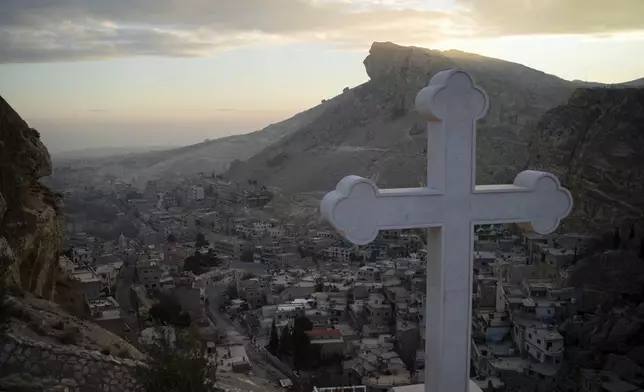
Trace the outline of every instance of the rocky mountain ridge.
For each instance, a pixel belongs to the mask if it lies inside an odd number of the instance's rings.
[[[363,61],[370,81],[341,94],[346,97],[342,104],[326,110],[309,124],[265,149],[245,162],[232,165],[228,175],[234,178],[258,178],[287,192],[315,191],[332,189],[340,178],[350,173],[372,178],[382,187],[416,186],[424,182],[426,167],[425,153],[427,141],[424,123],[414,109],[415,96],[436,72],[451,68],[462,68],[472,73],[477,83],[487,91],[490,98],[490,109],[487,116],[478,124],[478,183],[503,182],[511,181],[519,168],[524,166],[527,154],[527,137],[524,133],[549,109],[565,102],[575,87],[572,83],[551,75],[514,63],[458,51],[439,51],[377,42],[372,45],[369,56]]]
[[[610,89],[577,89],[566,104],[552,109],[543,116],[531,133],[529,144],[530,155],[525,167],[554,172],[572,192],[576,204],[571,216],[563,223],[569,228],[582,231],[592,230],[597,233],[610,232],[617,226],[622,227],[623,237],[627,234],[630,227],[644,218],[644,200],[641,196],[644,189],[644,88],[632,88]]]

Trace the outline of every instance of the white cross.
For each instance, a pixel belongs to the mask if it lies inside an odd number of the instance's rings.
[[[373,241],[381,229],[428,228],[427,287],[426,309],[425,392],[467,392],[469,383],[469,365],[470,357],[473,225],[497,223],[529,223],[537,233],[546,234],[555,230],[561,220],[567,216],[572,208],[572,198],[568,190],[562,187],[556,176],[545,172],[523,171],[515,179],[512,185],[475,186],[476,120],[484,117],[488,108],[487,94],[474,83],[470,75],[460,70],[446,70],[436,74],[416,98],[416,109],[428,122],[428,150],[427,188],[378,189],[372,181],[356,176],[347,176],[339,182],[335,190],[326,195],[321,204],[322,216],[351,243],[363,245]]]

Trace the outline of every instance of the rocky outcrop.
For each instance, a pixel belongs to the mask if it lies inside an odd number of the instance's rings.
[[[374,43],[364,63],[370,81],[341,94],[342,100],[330,101],[323,113],[309,124],[265,149],[247,161],[230,168],[230,177],[256,178],[288,192],[296,192],[332,189],[343,176],[353,174],[373,178],[379,186],[388,187],[417,186],[425,181],[427,140],[424,123],[414,108],[415,97],[435,73],[450,68],[461,68],[471,72],[477,82],[487,91],[490,98],[490,108],[488,116],[479,122],[478,143],[478,183],[512,181],[517,171],[525,165],[527,154],[524,131],[532,126],[545,111],[566,101],[573,88],[572,83],[518,64],[457,51],[438,51],[412,47],[404,47],[389,43]]]
[[[570,356],[574,364],[583,367],[603,368],[609,370],[614,370],[626,381],[643,375],[640,367],[644,366],[644,293],[644,262],[629,251],[617,250],[606,252],[581,260],[568,270],[566,285],[577,289],[579,296],[577,306],[579,313],[562,323],[561,327],[569,352],[579,354]]]
[[[40,178],[51,174],[52,168],[49,153],[41,141],[38,132],[28,126],[4,99],[0,98],[0,266],[3,279],[7,279],[10,283],[48,299],[53,298],[55,290],[55,282],[58,271],[58,255],[63,237],[61,208],[62,204],[60,198],[39,182]]]
[[[551,171],[558,174],[563,183],[571,190],[575,199],[575,209],[563,224],[575,230],[599,233],[612,231],[615,226],[623,227],[622,238],[627,238],[631,224],[644,217],[644,200],[641,196],[644,190],[644,89],[629,88],[623,89],[611,88],[576,89],[567,104],[554,108],[546,113],[531,134],[529,167]],[[642,233],[639,225],[636,239],[638,243]]]
[[[607,251],[581,260],[567,270],[568,277],[566,281],[567,286],[603,294],[610,298],[620,300],[624,297],[642,295],[636,299],[644,300],[644,261],[640,259],[632,252],[621,250]],[[595,306],[603,304],[604,300],[594,300],[589,305],[589,309],[594,310]]]

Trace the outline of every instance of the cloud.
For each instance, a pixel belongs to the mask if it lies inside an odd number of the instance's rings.
[[[644,31],[644,1],[639,0],[488,0],[458,0],[471,13],[471,17],[476,21],[481,34],[494,36],[517,35],[538,35],[583,34],[612,36],[613,34],[637,31]]]
[[[608,34],[644,30],[644,0],[614,0],[610,2],[592,0],[458,0],[449,7],[431,9],[426,6],[429,2],[417,0],[108,0],[0,0],[0,63],[63,61],[87,60],[149,55],[183,57],[212,55],[218,51],[252,45],[283,44],[295,42],[327,42],[342,48],[363,48],[375,40],[427,46],[445,39],[489,36],[540,34]]]

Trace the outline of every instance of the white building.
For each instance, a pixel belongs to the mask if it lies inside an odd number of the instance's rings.
[[[527,328],[527,332],[525,340],[525,348],[528,354],[541,363],[557,365],[561,364],[562,362],[564,348],[563,343],[563,337],[555,329],[537,328]]]
[[[337,261],[344,262],[349,262],[352,251],[350,248],[334,247],[330,247],[324,250],[326,256]]]
[[[205,191],[203,187],[194,185],[190,187],[188,194],[188,198],[194,200],[198,200],[196,201],[203,200],[205,197]]]

